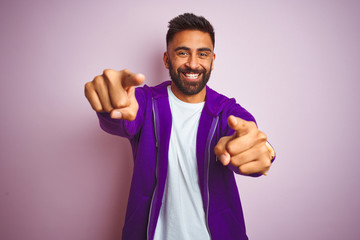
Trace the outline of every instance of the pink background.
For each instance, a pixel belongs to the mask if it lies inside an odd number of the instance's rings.
[[[1,74],[0,97],[1,110],[0,161],[0,239],[9,240],[33,239],[50,240],[113,240],[120,239],[131,175],[132,161],[129,145],[126,140],[106,134],[100,130],[97,119],[83,95],[83,85],[106,68],[120,69],[125,68],[146,74],[148,85],[154,85],[168,79],[168,74],[162,63],[168,21],[179,13],[192,12],[206,16],[213,24],[216,31],[216,54],[215,69],[209,83],[211,87],[234,98],[257,117],[259,128],[266,132],[277,151],[278,157],[267,177],[257,178],[237,177],[243,203],[249,237],[253,240],[272,239],[325,239],[329,240],[348,239],[359,239],[360,195],[359,191],[360,147],[359,141],[360,101],[360,2],[347,0],[265,1],[219,1],[215,4],[208,1],[104,1],[18,1],[2,0],[0,4],[0,62]]]

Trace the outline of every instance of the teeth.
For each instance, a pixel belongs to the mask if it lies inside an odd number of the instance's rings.
[[[194,79],[198,78],[199,74],[185,74],[186,77],[190,79]]]

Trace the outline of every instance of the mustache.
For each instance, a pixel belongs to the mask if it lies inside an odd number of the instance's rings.
[[[180,73],[181,72],[185,74],[189,74],[192,73],[197,74],[204,73],[205,75],[206,71],[205,69],[200,69],[184,68],[180,68],[182,67],[178,68],[178,72]]]

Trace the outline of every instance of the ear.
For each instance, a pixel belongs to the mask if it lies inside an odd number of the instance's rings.
[[[165,68],[169,69],[169,60],[168,53],[166,52],[164,52],[163,59],[163,63],[164,61]]]
[[[213,57],[212,61],[211,70],[215,69],[214,68],[214,63],[216,56],[215,52],[214,54],[213,52],[213,56],[212,59]]]

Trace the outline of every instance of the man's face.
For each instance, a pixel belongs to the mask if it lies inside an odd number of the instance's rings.
[[[181,93],[188,96],[197,94],[200,92],[206,90],[204,89],[209,79],[213,66],[213,62],[215,58],[215,54],[213,52],[213,45],[209,34],[195,30],[187,30],[176,33],[173,39],[169,44],[167,51],[164,55],[164,61],[165,65],[169,70],[171,78],[177,89],[179,89]]]

